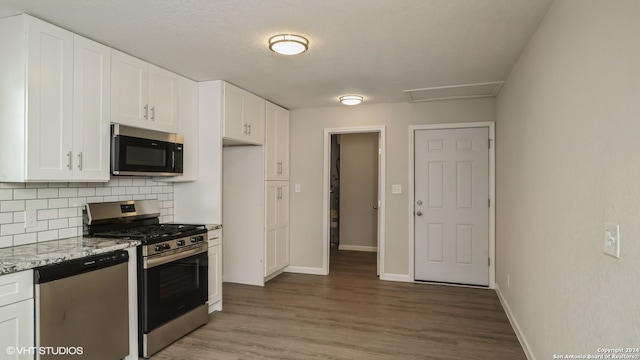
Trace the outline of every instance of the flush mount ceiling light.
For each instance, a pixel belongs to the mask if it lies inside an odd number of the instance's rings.
[[[269,39],[269,48],[273,51],[279,54],[286,55],[295,55],[300,54],[307,51],[309,42],[307,39],[301,36],[292,34],[281,34],[273,36]]]
[[[357,105],[363,102],[363,96],[359,95],[343,95],[345,96],[340,96],[339,100],[341,104],[348,105]]]

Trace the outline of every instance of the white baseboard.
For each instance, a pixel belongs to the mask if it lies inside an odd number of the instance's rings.
[[[498,285],[496,282],[495,290],[508,318],[509,321],[519,341],[528,360],[536,360],[536,359],[528,343],[511,310],[506,300],[501,293]]]
[[[368,246],[348,245],[344,245],[340,244],[338,248],[339,250],[356,251],[373,252],[377,252],[377,247],[373,246]]]
[[[307,274],[314,275],[328,275],[328,274],[324,269],[320,268],[303,267],[297,266],[289,266],[284,269],[284,272],[293,273]]]
[[[412,281],[409,276],[410,275],[402,274],[392,274],[387,273],[379,275],[380,280],[390,281],[403,282],[412,282]]]

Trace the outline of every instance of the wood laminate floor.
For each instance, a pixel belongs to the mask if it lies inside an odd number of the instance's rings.
[[[196,330],[153,356],[152,360],[298,359],[422,359],[527,360],[524,353],[493,290],[381,281],[376,277],[376,253],[331,250],[330,276],[320,276],[285,273],[272,280],[262,287],[225,283],[223,287],[223,311],[213,313],[208,324]]]

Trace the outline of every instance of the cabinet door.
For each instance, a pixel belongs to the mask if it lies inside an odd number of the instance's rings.
[[[264,267],[264,276],[266,277],[277,271],[276,254],[277,250],[278,226],[278,212],[277,208],[278,204],[278,182],[267,181],[265,191],[265,244]]]
[[[208,289],[209,293],[208,300],[210,306],[214,305],[212,309],[221,310],[220,306],[215,306],[215,304],[222,300],[222,245],[216,245],[208,248],[208,266],[209,270],[208,281]]]
[[[147,102],[148,94],[148,63],[118,51],[112,50],[111,112],[111,122],[133,126],[142,127],[148,127],[147,122],[149,114],[149,110]]]
[[[80,36],[74,35],[74,87],[73,120],[73,138],[74,148],[73,171],[75,180],[94,181],[108,181],[110,177],[109,172],[110,166],[109,162],[110,116],[111,49],[103,45]]]
[[[2,351],[2,359],[19,360],[31,360],[35,357],[29,350],[35,345],[34,338],[34,302],[32,298],[8,305],[0,307],[0,351]],[[15,350],[12,354],[10,349]]]
[[[224,99],[223,112],[223,137],[228,139],[241,141],[245,139],[246,127],[243,120],[243,90],[240,89],[228,83],[224,83],[224,90],[223,95]]]
[[[276,261],[276,268],[279,270],[289,265],[290,255],[289,250],[290,246],[289,233],[289,182],[281,182],[277,195],[277,222],[276,245],[275,253]]]
[[[73,69],[73,33],[33,18],[27,17],[28,51],[28,76],[29,82],[27,88],[28,109],[27,130],[27,157],[26,180],[68,180],[72,179],[71,162],[72,141]]]
[[[148,118],[150,122],[149,126],[155,130],[173,132],[177,132],[178,114],[178,76],[173,73],[150,64],[148,74],[149,78],[148,91]]]
[[[243,120],[246,131],[246,141],[250,142],[250,143],[259,145],[264,143],[265,103],[267,102],[263,99],[245,91],[243,98]]]
[[[267,102],[266,107],[265,140],[265,171],[266,180],[289,180],[289,111],[274,104]]]
[[[265,205],[265,278],[289,265],[289,183],[285,181],[266,181],[265,194],[266,198]]]

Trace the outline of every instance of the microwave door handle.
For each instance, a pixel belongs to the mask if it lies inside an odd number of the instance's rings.
[[[172,152],[172,170],[175,170],[176,166],[175,165],[175,156],[176,152],[175,147]]]

